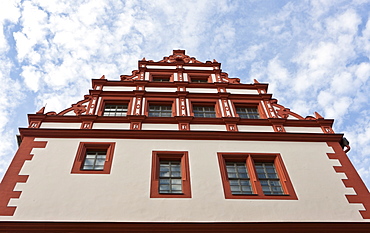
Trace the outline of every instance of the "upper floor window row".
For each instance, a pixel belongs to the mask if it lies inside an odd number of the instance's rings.
[[[186,75],[188,83],[212,83],[212,80],[210,76],[208,75],[196,75],[188,74]],[[152,74],[149,80],[153,82],[172,82],[176,80],[174,77],[173,75],[165,74]],[[185,76],[183,73],[182,80],[186,80]],[[180,80],[178,76],[177,79],[178,80]]]
[[[147,115],[150,117],[170,117],[174,116],[173,107],[174,109],[173,103],[169,102],[170,103],[165,102],[163,103],[149,103],[147,109]],[[221,115],[216,112],[217,108],[216,104],[204,103],[193,103],[192,106],[192,116],[199,118],[215,118]],[[102,116],[107,116],[120,117],[128,115],[128,103],[106,103],[103,109]],[[237,105],[235,108],[236,112],[236,116],[245,119],[261,119],[257,106],[241,106]]]

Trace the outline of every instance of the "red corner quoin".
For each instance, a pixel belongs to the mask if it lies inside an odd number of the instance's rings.
[[[334,166],[335,171],[338,173],[344,173],[348,178],[342,180],[344,184],[347,188],[353,188],[356,193],[357,194],[353,194],[345,195],[349,203],[357,203],[362,204],[366,210],[359,210],[360,213],[364,219],[370,219],[370,194],[367,188],[360,177],[356,171],[354,167],[345,153],[342,149],[339,143],[333,142],[327,142],[328,146],[332,147],[335,153],[326,153],[330,159],[338,159],[342,166]]]
[[[35,137],[24,137],[21,144],[10,165],[0,185],[0,216],[13,216],[16,208],[15,206],[7,206],[11,198],[19,198],[21,194],[21,191],[13,191],[17,183],[23,183],[27,182],[28,175],[19,175],[20,172],[26,160],[31,160],[34,155],[30,154],[33,148],[45,148],[47,143],[48,142],[42,141],[34,141]]]

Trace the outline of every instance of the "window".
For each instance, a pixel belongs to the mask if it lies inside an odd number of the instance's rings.
[[[232,194],[253,194],[249,176],[247,171],[246,164],[247,163],[239,162],[227,162],[226,164],[226,168],[231,191]]]
[[[255,163],[255,166],[258,178],[262,187],[262,190],[265,195],[283,195],[284,193],[278,176],[275,168],[274,163],[268,163],[264,162],[266,163]]]
[[[257,107],[238,107],[237,105],[236,110],[236,111],[240,118],[245,119],[258,119],[260,118],[259,113]]]
[[[77,173],[100,174],[109,174],[111,168],[114,150],[115,144],[114,142],[109,143],[103,142],[80,142],[72,169],[71,173]]]
[[[216,117],[215,108],[214,106],[200,106],[195,105],[193,108],[194,117],[210,118],[214,118]]]
[[[225,197],[225,198],[230,199],[297,199],[296,195],[285,168],[280,155],[278,154],[249,154],[233,153],[229,154],[223,153],[218,153],[218,156]]]
[[[197,77],[191,77],[191,82],[194,83],[208,83],[208,77],[199,77],[195,76]]]
[[[126,116],[127,114],[128,105],[126,104],[105,104],[103,114],[103,116]]]
[[[163,105],[149,104],[149,108],[148,115],[150,117],[171,117],[172,115],[172,106],[170,105]]]
[[[84,170],[103,170],[106,158],[106,150],[87,150],[83,165],[81,169]]]
[[[153,81],[156,82],[170,82],[170,77],[153,77]]]
[[[181,163],[180,161],[172,160],[160,160],[159,182],[159,193],[182,193],[182,186],[181,167]]]
[[[184,152],[154,151],[152,161],[152,174],[151,187],[150,198],[191,198],[190,182],[190,178],[188,160],[188,153]]]

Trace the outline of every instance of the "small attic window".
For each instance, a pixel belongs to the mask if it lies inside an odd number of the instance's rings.
[[[152,81],[155,82],[169,82],[171,81],[170,76],[152,76]]]
[[[190,79],[191,83],[208,83],[209,81],[208,79],[210,78],[207,76],[190,76]]]

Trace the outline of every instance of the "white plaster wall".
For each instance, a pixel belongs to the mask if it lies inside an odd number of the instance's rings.
[[[322,129],[319,127],[284,127],[286,132],[303,133],[323,133]]]
[[[142,130],[178,130],[178,124],[153,124],[143,123],[142,126]]]
[[[146,86],[145,91],[152,92],[176,92],[177,90],[177,88],[161,88],[151,87],[147,87]]]
[[[188,66],[184,66],[182,67],[186,70],[213,70],[213,67],[202,67]]]
[[[81,123],[58,123],[48,122],[45,122],[41,123],[40,129],[41,128],[57,128],[74,129],[80,129],[81,125]]]
[[[104,86],[103,89],[103,91],[131,91],[136,90],[136,86]]]
[[[227,88],[226,91],[232,94],[259,94],[257,90],[249,89],[235,89]]]
[[[151,69],[176,69],[176,66],[159,66],[151,65],[147,65],[146,68]]]
[[[218,92],[217,88],[186,88],[186,92],[187,91],[191,93],[218,93]]]
[[[224,125],[219,125],[203,124],[190,124],[190,130],[199,131],[226,131],[226,126]]]
[[[130,123],[94,123],[92,129],[130,129]]]
[[[245,125],[238,125],[238,130],[241,132],[274,132],[273,127],[271,126],[261,126]]]
[[[344,194],[354,192],[345,188],[341,180],[343,176],[336,173],[332,167],[338,161],[328,159],[326,153],[333,151],[325,143],[291,142],[238,141],[208,140],[150,140],[122,139],[56,139],[38,138],[39,141],[48,141],[46,148],[32,149],[33,159],[25,162],[20,174],[29,176],[27,183],[16,185],[15,190],[22,191],[20,199],[12,199],[9,204],[17,207],[14,217],[0,216],[0,220],[98,221],[149,222],[242,222],[319,221],[333,221],[337,222],[352,221],[363,221],[358,211],[363,205],[349,204]],[[298,200],[225,199],[220,175],[217,152],[237,152],[280,153],[297,194]],[[192,198],[150,198],[149,193],[151,172],[152,154],[154,150],[163,151],[188,151],[191,181]],[[80,140],[86,142],[116,142],[111,174],[70,174]]]

